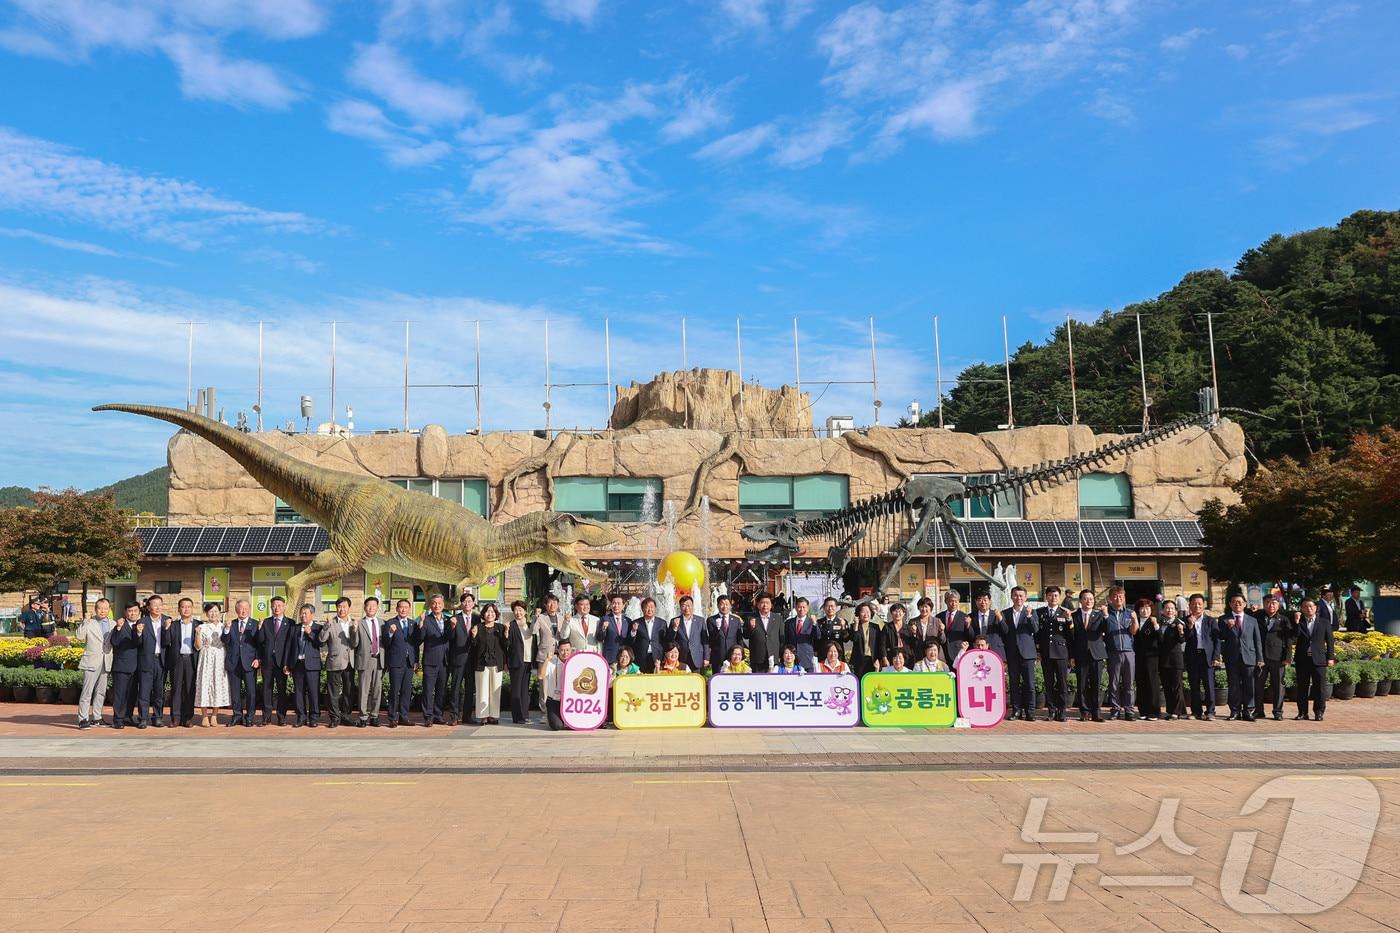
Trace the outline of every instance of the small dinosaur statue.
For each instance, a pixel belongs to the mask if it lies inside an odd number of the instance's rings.
[[[574,550],[577,544],[603,546],[619,542],[620,536],[604,524],[560,512],[538,510],[498,526],[459,504],[410,491],[382,479],[314,466],[290,456],[257,439],[211,419],[175,408],[128,404],[97,405],[93,411],[122,411],[168,421],[205,439],[233,458],[261,485],[326,530],[330,545],[314,557],[310,565],[287,580],[288,593],[298,606],[312,589],[361,568],[373,573],[395,573],[426,581],[460,581],[460,586],[479,585],[495,572],[530,561],[540,561],[571,574],[587,575]]]
[[[970,486],[952,476],[915,476],[889,492],[866,499],[824,517],[804,520],[789,518],[751,523],[740,529],[744,539],[768,546],[748,553],[751,560],[786,560],[798,552],[802,538],[823,537],[834,540],[828,555],[834,573],[843,573],[850,559],[852,547],[864,538],[868,530],[888,520],[903,520],[911,530],[893,552],[894,561],[875,589],[856,603],[878,602],[896,580],[900,569],[924,543],[935,519],[943,521],[955,554],[964,567],[993,584],[1000,584],[969,554],[959,532],[963,522],[954,515],[949,502],[990,498],[1010,489],[1041,488],[1071,479],[1124,454],[1153,445],[1197,423],[1208,430],[1218,422],[1220,411],[1249,411],[1225,408],[1185,417],[1071,457],[1026,468],[1011,468],[990,484]]]

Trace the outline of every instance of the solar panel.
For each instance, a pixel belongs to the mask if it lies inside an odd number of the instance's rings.
[[[317,527],[299,527],[294,529],[287,550],[293,553],[306,553],[311,551],[316,537],[316,533],[321,529]]]
[[[1016,546],[1007,522],[997,521],[983,522],[989,537],[990,545],[993,549],[1011,549]]]
[[[271,529],[267,542],[263,548],[261,553],[288,553],[294,528],[287,526],[276,526]]]
[[[992,546],[985,522],[970,522],[963,525],[966,545],[969,549],[987,550]]]
[[[236,526],[225,529],[218,548],[219,553],[236,554],[241,552],[243,543],[249,530],[246,526]]]
[[[1030,523],[1022,521],[1008,521],[1006,525],[1011,537],[1014,547],[1021,549],[1035,549],[1040,546],[1036,530]]]
[[[148,552],[150,543],[158,529],[154,527],[143,527],[135,529],[135,533],[141,545],[144,552]]]
[[[248,527],[247,535],[239,553],[244,554],[263,554],[272,529],[268,527]]]
[[[1080,530],[1080,523],[1076,522],[1058,521],[1054,523],[1065,548],[1076,551],[1081,545]],[[1083,546],[1088,546],[1087,530],[1082,541]]]
[[[1102,521],[1102,526],[1108,538],[1111,547],[1118,548],[1130,548],[1134,546],[1134,542],[1128,531],[1126,522],[1120,521]]]
[[[1154,523],[1149,521],[1130,521],[1125,524],[1131,540],[1134,547],[1152,549],[1160,546],[1153,528]]]
[[[1079,523],[1082,527],[1085,547],[1093,549],[1106,549],[1111,547],[1109,537],[1104,528],[1104,523],[1100,521],[1086,521]]]
[[[315,537],[310,551],[318,552],[324,550],[329,547],[329,539],[328,534],[323,528],[317,528]]]
[[[157,529],[146,552],[152,554],[169,554],[171,546],[174,542],[179,529],[166,527]]]
[[[221,553],[219,546],[223,537],[225,529],[218,527],[206,527],[201,530],[194,548],[194,553],[205,554],[214,554]]]
[[[1171,521],[1172,526],[1180,537],[1183,547],[1190,548],[1198,547],[1201,542],[1203,533],[1198,522],[1194,521]]]
[[[171,555],[186,555],[195,553],[197,544],[200,534],[203,529],[195,527],[178,528],[178,533],[170,549]]]
[[[1062,542],[1055,522],[1049,521],[1035,521],[1028,524],[1030,528],[1034,532],[1036,539],[1036,547],[1043,549],[1059,549],[1064,546]]]

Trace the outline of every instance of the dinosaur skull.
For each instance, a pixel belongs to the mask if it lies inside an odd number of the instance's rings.
[[[795,519],[785,518],[780,520],[751,523],[744,526],[741,530],[741,534],[744,539],[758,543],[769,543],[773,545],[795,551],[799,546],[800,525]]]

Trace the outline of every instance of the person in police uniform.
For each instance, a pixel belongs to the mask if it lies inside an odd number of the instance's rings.
[[[1039,649],[1046,694],[1048,718],[1058,722],[1065,722],[1068,702],[1067,678],[1070,653],[1073,639],[1071,631],[1071,615],[1060,603],[1062,593],[1058,586],[1051,585],[1045,589],[1044,597],[1047,604],[1037,610],[1040,641]]]

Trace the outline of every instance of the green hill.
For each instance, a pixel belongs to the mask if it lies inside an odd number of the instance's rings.
[[[168,467],[160,467],[146,473],[121,480],[111,485],[92,490],[88,494],[114,493],[118,507],[129,509],[135,512],[150,512],[165,516],[168,506]],[[33,490],[17,486],[0,487],[0,509],[31,505]]]

